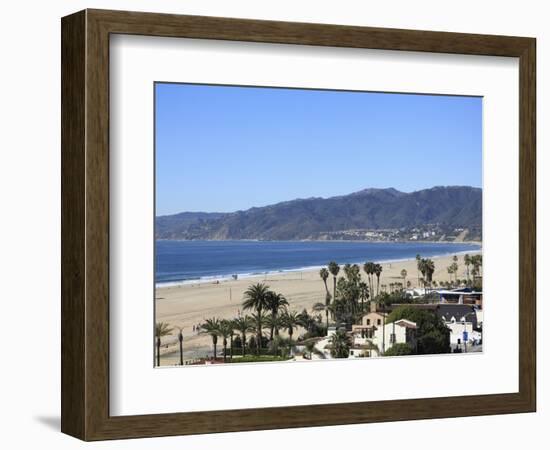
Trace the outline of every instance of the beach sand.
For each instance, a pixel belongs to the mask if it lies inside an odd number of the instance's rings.
[[[177,339],[178,327],[182,328],[185,358],[203,357],[212,352],[211,337],[193,332],[193,327],[208,318],[233,319],[243,310],[241,306],[244,292],[251,284],[261,282],[267,284],[271,289],[284,295],[289,303],[289,309],[299,311],[305,308],[311,313],[311,309],[314,304],[325,300],[325,290],[323,282],[319,275],[319,269],[299,272],[288,272],[215,282],[187,284],[156,288],[156,322],[167,322],[174,330],[171,336],[164,337],[161,352],[161,365],[178,364],[179,354]],[[404,281],[400,274],[404,268],[407,272],[407,279],[414,288],[418,286],[416,259],[382,264],[383,269],[379,284],[388,284]],[[452,262],[452,255],[431,258],[435,264],[435,271],[433,277],[437,282],[450,280],[446,269]],[[466,278],[466,269],[462,254],[458,254],[458,275],[459,280]],[[332,276],[326,281],[332,293]],[[222,349],[222,342],[219,338],[218,349]],[[366,282],[366,276],[361,268],[362,277]],[[474,251],[470,255],[478,253]]]

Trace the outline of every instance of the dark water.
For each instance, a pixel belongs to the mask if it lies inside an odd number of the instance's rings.
[[[382,262],[414,258],[418,254],[427,257],[478,250],[480,245],[472,244],[427,243],[379,243],[330,241],[325,242],[273,241],[156,241],[156,284],[175,283],[196,280],[224,278],[236,274],[240,276],[313,268],[324,266],[333,260],[340,264],[349,263],[363,263],[367,261]]]

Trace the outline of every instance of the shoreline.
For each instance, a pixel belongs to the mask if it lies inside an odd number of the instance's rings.
[[[326,264],[322,265],[305,266],[301,267],[284,269],[273,269],[264,271],[214,275],[202,276],[198,278],[179,280],[155,282],[155,289],[158,289],[188,285],[199,284],[221,283],[231,281],[236,281],[232,275],[237,275],[237,280],[244,280],[267,276],[271,276],[279,274],[294,273],[317,271],[326,266]],[[469,253],[475,254],[482,251],[482,243],[478,242],[466,243],[462,242],[450,243],[438,243],[442,244],[469,245],[480,247],[472,250],[464,250],[453,252],[448,252],[435,255],[427,256],[429,258],[438,258],[456,255],[463,255]],[[416,258],[402,258],[381,260],[373,261],[382,264],[392,264],[402,262],[412,261]],[[351,242],[374,243],[389,243],[386,241],[375,242],[371,241],[258,241],[261,242]],[[364,261],[348,261],[339,263],[340,267],[346,264],[359,264],[361,267]],[[425,243],[433,244],[438,242],[421,241]],[[394,243],[413,243],[409,241],[399,242]],[[184,241],[182,240],[178,242],[198,242],[196,241]],[[212,243],[217,241],[208,241]]]

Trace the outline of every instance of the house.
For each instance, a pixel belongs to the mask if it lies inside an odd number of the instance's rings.
[[[390,307],[391,310],[401,306],[416,308],[431,311],[442,320],[450,331],[450,342],[453,347],[463,345],[465,336],[467,337],[467,341],[471,343],[481,341],[482,337],[481,323],[477,319],[483,316],[479,314],[479,307],[472,305],[453,303],[440,303],[436,304],[407,304],[401,305],[395,304]]]
[[[402,319],[394,322],[379,326],[373,325],[365,334],[363,326],[357,326],[352,333],[352,346],[350,349],[350,358],[378,356],[384,351],[388,351],[395,343],[406,343],[410,345],[414,348],[416,344],[416,323],[405,319]]]
[[[450,342],[452,347],[463,345],[465,340],[471,343],[481,340],[481,330],[478,321],[477,308],[471,305],[459,304],[448,304],[441,307],[436,310],[436,314],[444,321],[447,327],[451,330],[450,337]]]
[[[416,344],[416,323],[403,319],[390,323],[384,323],[388,313],[376,311],[376,307],[372,302],[371,307],[371,311],[363,316],[360,324],[352,325],[352,346],[350,350],[350,358],[378,356],[382,353],[390,348],[396,343],[409,343],[413,348]]]
[[[352,333],[356,334],[360,334],[364,338],[373,338],[374,327],[381,327],[384,322],[386,316],[387,318],[387,313],[383,312],[377,310],[377,304],[374,302],[370,302],[370,311],[362,316],[360,324],[352,325]]]
[[[365,334],[368,330],[372,330],[373,326],[379,327],[383,325],[384,320],[387,315],[386,313],[375,311],[371,311],[363,316],[361,320],[361,324],[357,325],[352,325],[352,330],[364,330]]]
[[[481,341],[482,335],[480,331],[475,330],[472,322],[469,318],[463,317],[458,319],[453,316],[449,322],[446,322],[446,326],[451,330],[450,337],[450,343],[452,348],[460,348],[465,342],[472,344]]]

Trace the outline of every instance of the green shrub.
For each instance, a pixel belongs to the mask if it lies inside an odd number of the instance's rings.
[[[409,344],[405,343],[396,343],[391,347],[387,350],[385,351],[384,356],[402,356],[415,354],[413,349]]]

